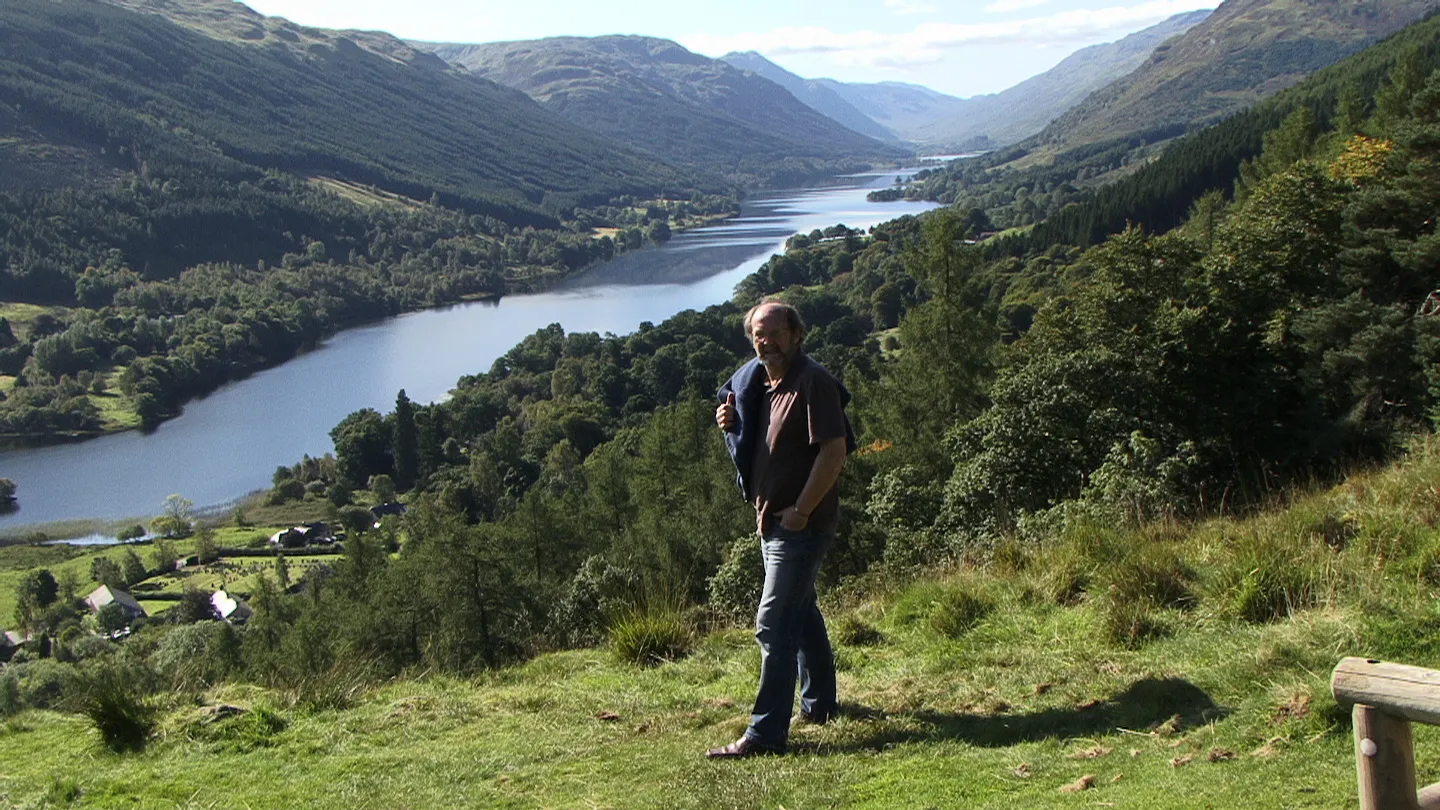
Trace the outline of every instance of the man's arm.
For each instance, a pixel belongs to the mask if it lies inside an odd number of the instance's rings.
[[[846,461],[846,438],[842,436],[822,442],[805,485],[794,506],[783,511],[781,515],[781,525],[790,530],[802,530],[808,523],[810,515],[824,497],[836,483]]]

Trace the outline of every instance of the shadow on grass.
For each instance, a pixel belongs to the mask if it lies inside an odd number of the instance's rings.
[[[822,743],[797,743],[796,750],[823,753],[880,750],[899,743],[956,740],[983,747],[1005,747],[1025,742],[1099,735],[1122,729],[1146,731],[1162,726],[1176,733],[1226,716],[1229,711],[1217,705],[1205,692],[1184,679],[1142,679],[1111,699],[1071,708],[1057,708],[1021,714],[953,714],[925,710],[890,714],[890,718],[918,721],[920,728],[896,728],[880,722],[887,714],[865,706],[844,706],[844,715],[858,721],[857,733],[845,734],[843,739]]]

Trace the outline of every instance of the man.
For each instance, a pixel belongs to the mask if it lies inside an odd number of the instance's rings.
[[[831,374],[802,351],[805,326],[793,306],[767,301],[749,311],[743,324],[757,356],[722,386],[715,421],[725,433],[742,493],[755,506],[764,559],[765,583],[755,623],[762,656],[760,683],[749,727],[739,741],[706,752],[709,758],[737,758],[785,752],[793,707],[797,669],[801,684],[802,716],[814,723],[826,723],[838,709],[834,660],[824,621],[817,604],[815,586],[820,563],[835,534],[839,513],[837,482],[848,452],[854,449],[853,434],[843,411],[850,395]]]

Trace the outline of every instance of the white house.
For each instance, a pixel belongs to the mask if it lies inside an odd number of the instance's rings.
[[[223,589],[212,594],[210,601],[220,618],[233,624],[238,623],[243,623],[251,617],[252,612],[247,603],[229,596]]]

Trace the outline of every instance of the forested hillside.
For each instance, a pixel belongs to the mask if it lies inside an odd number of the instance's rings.
[[[1411,85],[1436,65],[1436,21],[1432,18],[1419,23],[1216,126],[1155,148],[1140,137],[1075,149],[1058,156],[1053,163],[1016,168],[1030,160],[1029,147],[1022,145],[977,160],[955,163],[946,169],[922,172],[908,193],[985,209],[996,228],[1028,228],[1025,232],[1010,232],[990,249],[1021,253],[1058,244],[1092,245],[1132,222],[1160,231],[1175,226],[1208,190],[1231,196],[1240,165],[1260,153],[1263,135],[1299,107],[1309,108],[1317,126],[1353,130],[1359,111],[1384,91],[1386,79],[1403,62]]]
[[[550,195],[552,210],[683,182],[676,170],[560,121],[513,91],[469,77],[395,62],[333,35],[294,49],[284,40],[298,38],[292,27],[255,25],[255,36],[234,41],[207,35],[165,19],[100,3],[65,0],[56,3],[24,1],[5,4],[0,55],[0,100],[7,108],[7,135],[21,135],[20,144],[7,140],[7,165],[43,162],[49,137],[85,151],[90,160],[124,171],[185,169],[227,179],[266,170],[334,176],[428,201],[432,194],[486,213],[538,208]]]
[[[767,177],[782,183],[830,173],[844,161],[855,167],[865,160],[900,158],[906,152],[866,137],[807,107],[779,85],[716,60],[696,55],[670,41],[644,37],[605,36],[592,38],[562,37],[541,40],[470,45],[434,45],[437,54],[484,77],[525,92],[572,123],[623,142],[637,145],[669,161]]]

